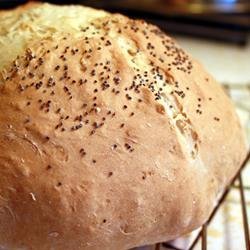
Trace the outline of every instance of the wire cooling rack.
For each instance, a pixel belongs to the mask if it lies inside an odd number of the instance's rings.
[[[231,190],[235,188],[239,191],[240,195],[243,224],[244,231],[245,245],[245,249],[248,250],[250,249],[249,222],[248,222],[245,196],[244,192],[246,188],[250,190],[250,186],[244,185],[243,186],[242,173],[243,169],[245,168],[247,164],[250,159],[250,151],[247,156],[240,169],[232,181],[228,188],[226,188],[217,205],[214,209],[209,219],[201,228],[198,234],[193,240],[192,244],[187,248],[179,248],[170,243],[159,243],[157,244],[153,247],[150,249],[161,250],[167,249],[170,250],[190,250],[194,249],[199,241],[200,239],[201,241],[201,249],[203,250],[207,250],[207,228],[220,207],[225,200],[225,199],[230,191]],[[235,184],[237,180],[239,184]],[[222,249],[219,247],[218,245],[218,249]],[[237,249],[240,250],[242,249]]]
[[[175,241],[163,243],[158,243],[152,246],[147,247],[139,248],[139,250],[192,250],[196,249],[207,250],[208,248],[208,230],[211,225],[211,222],[223,205],[230,192],[236,191],[239,193],[241,210],[242,224],[244,237],[242,237],[245,241],[240,248],[237,248],[237,250],[250,250],[250,241],[249,224],[247,212],[247,202],[245,196],[245,192],[248,191],[250,192],[250,180],[248,183],[244,182],[244,175],[245,171],[242,170],[250,167],[250,149],[241,167],[233,179],[230,184],[224,191],[216,206],[210,216],[208,220],[200,229],[196,230],[196,236],[192,238],[188,245],[184,247],[177,246]],[[250,141],[250,84],[223,84],[226,91],[235,103],[238,113],[244,113],[244,121],[242,121],[244,127],[245,127],[249,143]],[[218,245],[215,249],[228,249]]]
[[[246,166],[248,162],[250,159],[250,152],[248,152],[248,154],[240,169],[234,178],[229,186],[224,192],[221,197],[217,205],[214,209],[208,221],[203,225],[198,234],[194,239],[192,243],[188,248],[184,249],[178,248],[173,245],[170,243],[159,243],[155,245],[155,250],[165,249],[178,250],[191,250],[195,247],[199,240],[201,240],[201,249],[203,250],[207,250],[207,228],[218,210],[221,206],[230,191],[230,190],[235,188],[239,190],[240,195],[242,214],[244,232],[245,244],[246,250],[250,250],[250,245],[249,224],[247,214],[247,207],[244,193],[245,189],[250,189],[250,186],[244,185],[243,184],[242,175],[242,171]],[[239,184],[235,184],[237,180]],[[219,247],[218,245],[218,249],[220,249]],[[161,247],[162,244],[162,249]],[[242,249],[237,249],[240,250]]]

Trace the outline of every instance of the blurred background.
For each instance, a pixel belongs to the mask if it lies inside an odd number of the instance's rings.
[[[80,4],[103,9],[113,12],[119,12],[134,18],[144,19],[159,26],[178,41],[183,48],[204,64],[205,68],[220,82],[236,104],[237,110],[250,142],[250,0],[77,0],[73,1],[59,0],[48,0],[48,2],[59,4]],[[208,230],[208,249],[240,250],[245,249],[246,244],[244,238],[242,223],[241,203],[238,192],[234,187],[227,199],[223,204]],[[247,210],[250,217],[250,165],[244,171],[244,177]],[[29,1],[25,0],[0,0],[0,9],[9,9]],[[190,236],[176,241],[174,248],[168,249],[187,249],[187,245],[191,244]]]

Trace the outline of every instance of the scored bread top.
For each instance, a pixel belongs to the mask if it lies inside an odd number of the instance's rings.
[[[124,249],[174,238],[199,226],[207,219],[219,195],[239,168],[246,151],[243,133],[231,102],[222,89],[200,64],[181,49],[175,42],[156,27],[143,21],[131,20],[121,15],[108,13],[78,6],[59,7],[47,4],[31,4],[9,12],[0,13],[0,55],[0,123],[0,198],[0,222],[0,245],[17,249],[21,247],[31,249]]]

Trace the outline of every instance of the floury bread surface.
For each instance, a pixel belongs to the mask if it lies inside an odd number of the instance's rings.
[[[11,250],[27,249],[42,250],[88,249],[93,250],[118,250],[173,239],[196,228],[206,221],[221,192],[236,173],[246,153],[244,137],[232,103],[222,89],[200,64],[184,52],[175,42],[156,27],[141,21],[130,20],[124,16],[77,6],[60,7],[47,4],[29,4],[12,11],[0,11],[0,248]]]

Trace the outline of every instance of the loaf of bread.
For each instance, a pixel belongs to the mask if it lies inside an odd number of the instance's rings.
[[[0,12],[0,249],[9,250],[122,250],[134,247],[173,239],[198,227],[207,220],[221,193],[238,170],[246,154],[246,145],[243,133],[233,105],[223,90],[199,63],[182,50],[173,40],[156,27],[139,20],[132,20],[121,15],[79,6],[57,6],[46,4],[32,3],[13,10]]]

